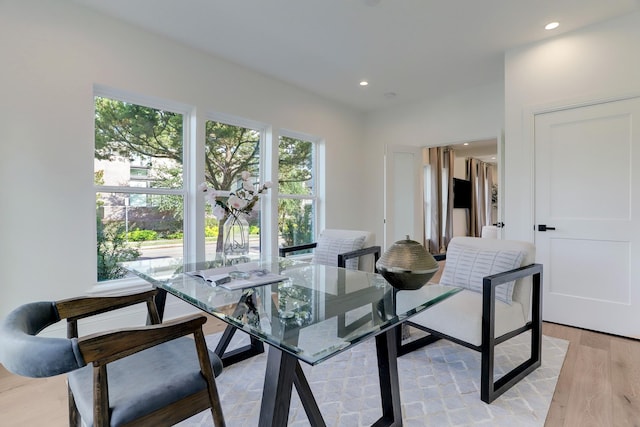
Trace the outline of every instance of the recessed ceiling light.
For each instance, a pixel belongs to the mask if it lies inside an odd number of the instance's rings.
[[[470,143],[466,142],[462,144],[465,146],[468,146],[469,144]]]
[[[369,82],[368,84],[368,81],[362,80],[364,81],[360,81],[359,85],[362,86],[368,86]]]
[[[557,22],[549,22],[545,27],[546,30],[551,30],[555,29],[559,27],[559,23]]]

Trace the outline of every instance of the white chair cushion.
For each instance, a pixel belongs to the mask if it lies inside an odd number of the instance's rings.
[[[457,286],[481,293],[483,292],[483,277],[510,270],[520,267],[525,254],[521,251],[505,250],[489,250],[461,245],[450,245],[447,251],[445,267],[440,281],[441,285]],[[496,298],[507,304],[511,304],[514,284],[514,280],[496,287]]]
[[[464,290],[410,318],[410,321],[458,339],[476,346],[480,346],[482,341],[482,294],[468,290]],[[524,326],[526,322],[522,307],[516,300],[510,305],[496,300],[495,317],[495,336],[497,337]]]
[[[333,237],[323,232],[318,239],[316,248],[314,249],[312,261],[314,263],[333,266],[337,265],[338,254],[349,252],[363,248],[366,236],[362,235],[355,237],[343,238]],[[359,258],[351,258],[346,261],[345,268],[357,270],[359,265]]]

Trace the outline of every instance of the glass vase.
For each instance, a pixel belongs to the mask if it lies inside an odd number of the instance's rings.
[[[226,261],[230,263],[233,259],[248,255],[249,251],[249,225],[247,220],[243,214],[239,214],[235,215],[231,214],[224,223],[223,228],[224,239],[223,252]]]

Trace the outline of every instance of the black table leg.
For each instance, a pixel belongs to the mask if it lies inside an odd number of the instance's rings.
[[[259,427],[287,426],[291,401],[292,390],[294,383],[310,423],[311,427],[326,427],[326,426],[303,371],[297,358],[274,347],[270,347],[268,354],[265,380],[259,422]]]
[[[264,352],[264,345],[262,342],[250,335],[250,344],[227,352],[225,352],[233,336],[237,330],[235,326],[228,325],[225,330],[216,347],[215,352],[221,360],[224,366],[226,367]]]
[[[297,361],[294,357],[275,348],[270,347],[268,354],[264,386],[263,391],[259,422],[259,427],[263,427],[286,426],[288,421],[292,390],[295,373],[295,369]]]
[[[161,288],[157,288],[158,291],[154,299],[155,304],[158,311],[159,317],[160,322],[162,323],[165,309],[167,293],[167,291]],[[154,324],[151,318],[148,314],[146,324],[149,325]]]
[[[397,364],[397,349],[396,336],[400,332],[401,324],[381,334],[376,336],[376,345],[378,364],[378,370],[380,386],[382,409],[383,414],[381,418],[372,425],[372,427],[398,427],[402,426],[402,414],[400,397],[399,378]]]
[[[222,361],[224,366],[228,366],[264,352],[264,344],[256,338],[250,335],[250,344],[228,352],[226,350],[238,328],[228,325],[216,347],[215,352]],[[243,292],[243,293],[232,315],[235,318],[240,318],[245,315],[253,316],[253,322],[259,322],[259,314],[256,308],[255,302],[253,299],[255,296],[253,290]]]
[[[288,421],[292,391],[294,384],[312,427],[326,427],[315,399],[297,358],[276,348],[270,347],[268,355],[259,423],[259,427],[287,426]],[[399,380],[397,364],[396,336],[399,327],[396,327],[376,336],[376,347],[378,362],[378,370],[381,394],[382,416],[371,427],[402,427],[402,419]]]
[[[304,409],[310,422],[311,426],[325,427],[326,425],[323,419],[318,406],[313,396],[309,385],[303,372],[299,362],[296,360],[294,383]]]

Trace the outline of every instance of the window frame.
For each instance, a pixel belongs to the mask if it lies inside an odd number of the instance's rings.
[[[102,185],[93,184],[94,205],[97,193],[109,193],[127,195],[135,194],[152,195],[174,195],[182,197],[183,203],[183,232],[184,236],[182,250],[182,254],[185,259],[193,258],[193,244],[189,241],[193,238],[191,234],[193,213],[194,208],[192,204],[188,202],[192,190],[190,187],[192,170],[191,166],[193,153],[192,122],[194,114],[194,107],[181,103],[164,99],[137,94],[101,85],[94,85],[92,94],[93,140],[92,148],[94,162],[95,158],[95,97],[101,97],[154,109],[166,111],[182,115],[182,189]],[[98,281],[96,276],[96,288],[101,291],[137,288],[142,279],[128,277],[102,281]],[[94,224],[93,234],[95,242],[97,238],[97,228]],[[97,253],[94,264],[97,270]]]
[[[92,143],[93,160],[95,160],[95,97],[101,97],[180,114],[183,118],[182,189],[149,188],[125,186],[93,185],[92,203],[95,207],[95,197],[97,193],[160,195],[175,195],[183,198],[183,231],[184,235],[182,251],[185,261],[193,262],[204,258],[205,250],[204,222],[205,212],[205,201],[197,186],[204,181],[204,150],[206,138],[205,131],[207,121],[215,121],[234,126],[247,127],[260,133],[259,182],[273,181],[273,188],[260,198],[261,217],[260,248],[267,254],[277,254],[279,231],[277,211],[279,198],[287,199],[310,200],[315,205],[313,211],[313,238],[317,240],[317,235],[324,226],[324,157],[325,145],[323,139],[309,134],[283,129],[274,130],[272,125],[257,121],[227,114],[208,111],[198,112],[195,106],[157,97],[145,95],[102,85],[94,84],[91,98],[92,106]],[[313,194],[305,195],[281,194],[277,183],[279,175],[279,150],[280,136],[303,140],[312,143],[312,167],[314,178]],[[98,282],[96,275],[95,286],[88,292],[94,294],[108,294],[150,287],[148,283],[138,277],[128,277]],[[93,237],[95,243],[97,236],[97,229],[94,221]],[[94,254],[94,268],[97,268],[97,254]]]
[[[312,241],[307,243],[315,242],[321,230],[320,222],[320,218],[324,216],[320,212],[320,204],[322,189],[323,188],[319,173],[320,156],[322,144],[322,140],[317,137],[302,133],[284,129],[280,129],[276,141],[276,149],[279,153],[280,137],[284,137],[301,140],[312,144],[312,155],[311,164],[313,180],[314,180],[313,193],[305,195],[281,193],[279,184],[275,202],[275,208],[277,212],[279,199],[296,200],[309,200],[313,203],[312,228]],[[276,241],[279,237],[279,226],[276,215],[275,231]],[[278,158],[275,162],[277,170],[276,176],[279,178]]]
[[[241,127],[253,130],[259,133],[259,143],[260,147],[258,180],[261,184],[270,180],[268,171],[272,169],[268,167],[267,160],[267,151],[270,150],[270,126],[264,123],[258,121],[222,113],[212,112],[207,112],[202,117],[202,122],[198,125],[203,131],[203,136],[202,141],[199,141],[199,148],[203,150],[206,144],[206,122],[211,121],[218,122],[227,125]],[[203,227],[195,231],[194,238],[198,240],[196,255],[196,259],[204,259],[206,250],[205,246],[204,232],[205,206],[204,199],[197,189],[197,185],[205,181],[204,172],[204,155],[202,155],[202,160],[198,160],[198,174],[199,179],[192,190],[203,200],[197,202],[202,207],[194,214],[199,216],[198,220],[202,221]],[[260,199],[260,248],[268,253],[268,238],[271,234],[271,223],[268,219],[267,210],[270,209],[268,202],[270,200],[268,191]],[[219,190],[221,194],[228,196],[234,189],[227,190]]]

